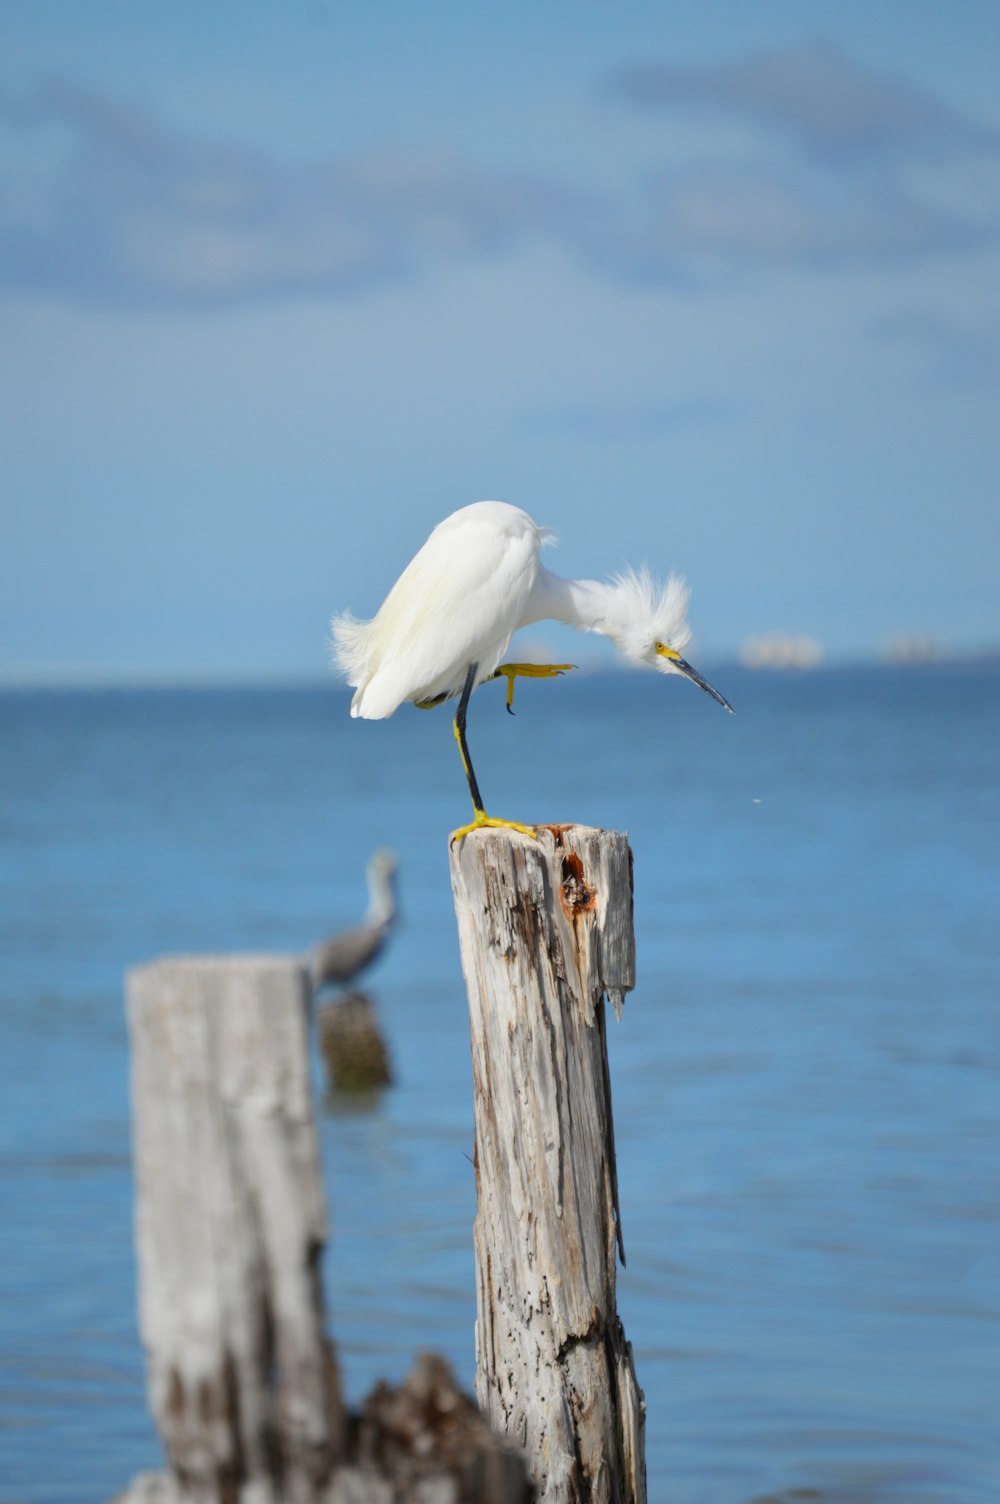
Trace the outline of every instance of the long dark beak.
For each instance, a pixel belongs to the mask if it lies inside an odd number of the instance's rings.
[[[707,693],[729,713],[735,714],[734,710],[730,703],[688,663],[682,658],[678,656],[671,659],[675,668],[700,688]]]

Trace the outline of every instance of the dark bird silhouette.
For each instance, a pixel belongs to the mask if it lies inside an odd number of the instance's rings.
[[[367,869],[369,907],[361,923],[320,943],[309,956],[313,995],[328,987],[346,987],[374,962],[383,950],[398,914],[395,882],[397,867],[396,857],[390,851],[378,851],[371,857]]]

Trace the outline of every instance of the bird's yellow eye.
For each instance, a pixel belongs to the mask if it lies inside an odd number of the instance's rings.
[[[671,660],[677,660],[681,656],[678,652],[660,641],[655,644],[655,652],[659,655]]]

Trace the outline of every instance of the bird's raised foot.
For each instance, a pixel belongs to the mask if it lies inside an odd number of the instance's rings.
[[[482,810],[476,809],[474,821],[453,831],[450,837],[450,843],[460,841],[471,832],[478,829],[491,827],[512,829],[537,839],[537,828],[520,823],[489,816]]]
[[[515,680],[519,677],[542,678],[559,676],[575,668],[574,664],[543,665],[528,663],[510,663],[498,666],[494,673],[493,678],[503,677],[507,678],[506,707],[509,713],[513,714],[513,703]]]

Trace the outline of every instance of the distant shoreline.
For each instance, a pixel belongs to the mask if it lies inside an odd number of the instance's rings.
[[[347,687],[329,675],[243,675],[234,673],[121,675],[100,673],[72,675],[53,673],[16,671],[6,675],[0,672],[0,694],[26,693],[157,692],[300,692],[347,693]],[[769,664],[751,665],[734,656],[706,657],[704,661],[714,673],[733,673],[749,677],[797,679],[851,673],[907,675],[1000,671],[1000,647],[910,661],[868,657],[831,658],[816,664]],[[575,678],[628,678],[642,671],[618,664],[579,664]]]

